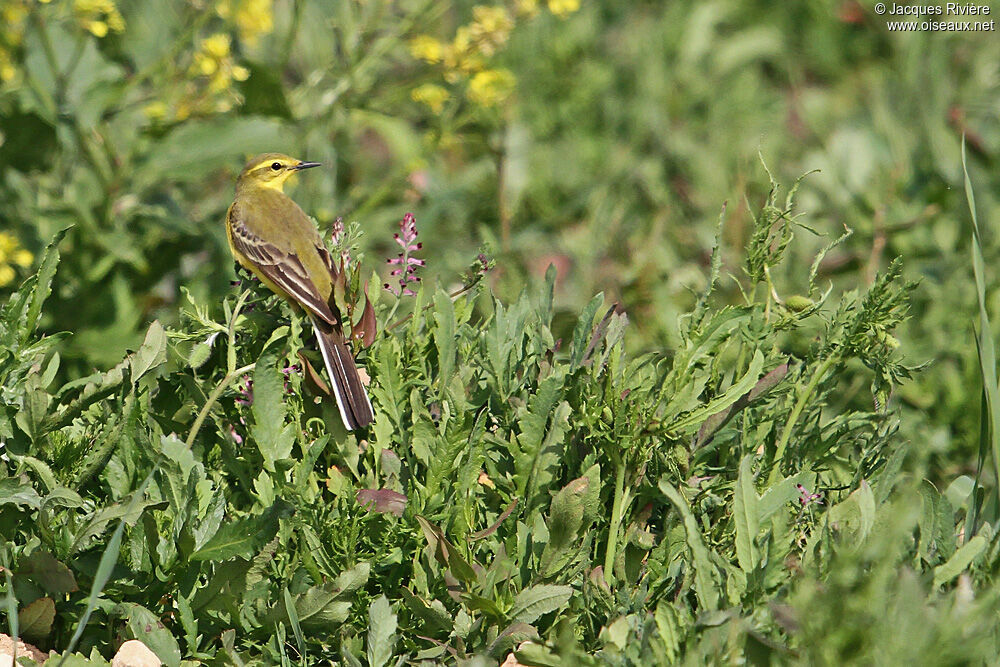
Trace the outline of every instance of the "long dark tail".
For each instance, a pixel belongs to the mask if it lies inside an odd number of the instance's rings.
[[[339,411],[345,426],[349,431],[364,427],[371,423],[374,418],[372,407],[364,386],[361,381],[355,361],[344,340],[343,334],[332,326],[313,317],[312,321],[318,344],[325,363]]]

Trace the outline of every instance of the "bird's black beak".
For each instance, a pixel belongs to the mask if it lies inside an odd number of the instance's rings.
[[[321,163],[315,162],[302,162],[292,168],[296,170],[301,170],[321,166]]]

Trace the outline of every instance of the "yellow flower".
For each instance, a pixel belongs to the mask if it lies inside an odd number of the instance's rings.
[[[579,10],[580,6],[580,0],[548,0],[547,2],[550,12],[558,17],[563,18]]]
[[[424,84],[414,89],[411,93],[411,98],[416,102],[425,104],[435,113],[439,113],[443,108],[445,103],[449,97],[449,92],[443,87],[433,84]]]
[[[168,112],[168,107],[163,101],[155,101],[146,105],[143,110],[146,117],[152,120],[161,120],[165,118]]]
[[[513,91],[516,81],[515,76],[507,69],[493,69],[478,72],[470,79],[467,94],[468,99],[474,103],[484,107],[490,107],[498,105],[507,99]]]
[[[20,246],[19,239],[7,232],[0,232],[0,287],[6,286],[13,282],[16,276],[14,266],[25,268],[30,266],[34,258],[32,253]]]
[[[517,14],[520,16],[533,17],[538,14],[538,0],[517,0],[515,4]]]
[[[513,22],[503,7],[477,6],[473,8],[474,22],[468,27],[471,38],[477,45],[479,50],[485,55],[491,55],[506,42],[513,27]]]
[[[409,44],[410,53],[413,57],[427,62],[433,64],[440,62],[443,57],[445,49],[444,45],[438,40],[428,35],[421,35],[412,39]]]
[[[0,49],[0,81],[5,82],[12,80],[16,75],[17,71],[16,68],[12,62],[8,53],[2,49]]]
[[[13,263],[23,268],[27,268],[32,264],[34,257],[32,253],[25,249],[22,248],[15,251],[12,256]]]
[[[107,35],[109,31],[119,33],[125,30],[125,22],[117,7],[112,0],[74,0],[74,12],[80,25],[95,36],[101,38]]]
[[[202,50],[208,55],[218,60],[224,58],[230,54],[231,38],[227,35],[220,33],[216,33],[202,41]]]
[[[216,14],[225,19],[231,19],[235,22],[241,40],[251,45],[256,44],[260,36],[271,33],[274,27],[273,0],[223,0],[216,5]]]

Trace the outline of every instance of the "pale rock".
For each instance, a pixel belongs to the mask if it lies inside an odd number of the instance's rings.
[[[161,667],[162,663],[155,653],[139,640],[129,640],[122,644],[111,663],[112,667]]]
[[[14,643],[11,637],[5,634],[0,633],[0,667],[13,667]],[[34,646],[18,640],[17,645],[17,657],[28,656],[40,664],[44,663],[49,656],[38,649]]]

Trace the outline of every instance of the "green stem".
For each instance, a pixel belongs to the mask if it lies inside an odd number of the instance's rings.
[[[624,485],[626,467],[623,462],[618,462],[616,471],[614,496],[611,519],[608,531],[608,541],[605,555],[604,570],[605,582],[610,586],[614,581],[613,569],[617,553],[618,532],[620,527],[625,492]]]
[[[235,378],[239,377],[255,368],[255,363],[251,363],[233,371],[226,375],[209,396],[205,404],[199,413],[185,442],[189,448],[192,446],[196,436],[211,409],[225,390]]]
[[[230,374],[233,373],[236,366],[236,348],[235,344],[236,324],[238,317],[245,302],[252,292],[248,289],[242,292],[238,298],[229,322],[227,337],[228,341],[227,358],[227,369]]]
[[[796,423],[819,383],[830,369],[840,360],[839,354],[834,353],[820,364],[814,373],[805,389],[800,395],[789,416],[777,444],[774,459],[774,466],[770,475],[771,481],[775,481],[784,454]]]

